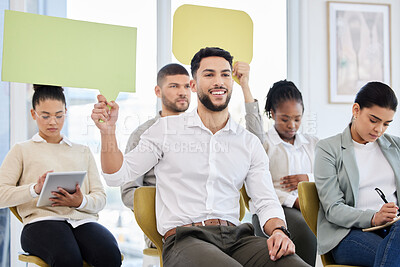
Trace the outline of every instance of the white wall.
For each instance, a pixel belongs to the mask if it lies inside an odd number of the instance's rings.
[[[333,135],[342,131],[350,121],[351,115],[351,104],[333,104],[329,103],[329,87],[328,74],[329,70],[328,51],[328,8],[326,0],[288,0],[288,52],[288,79],[293,79],[303,93],[306,111],[315,115],[316,123],[316,136],[323,138]],[[400,100],[400,79],[399,75],[400,69],[400,52],[398,48],[400,44],[400,2],[399,0],[383,0],[379,1],[365,0],[360,1],[354,0],[350,2],[387,4],[391,4],[391,53],[392,75],[392,87]],[[400,116],[398,113],[388,130],[388,133],[400,135]]]

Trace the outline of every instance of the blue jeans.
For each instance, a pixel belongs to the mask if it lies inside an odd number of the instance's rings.
[[[361,266],[382,267],[399,266],[400,260],[400,221],[398,221],[389,228],[385,228],[385,231],[364,232],[360,229],[352,229],[346,237],[331,251],[336,264],[355,265]]]
[[[97,223],[86,223],[75,228],[71,227],[66,221],[58,221],[46,220],[25,225],[21,235],[21,245],[24,251],[34,255],[38,256],[51,266],[61,266],[65,267],[78,266],[82,266],[82,259],[94,266],[115,267],[121,265],[121,254],[114,236],[104,227]]]

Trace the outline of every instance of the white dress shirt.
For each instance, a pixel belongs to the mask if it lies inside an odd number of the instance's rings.
[[[284,148],[287,155],[288,161],[289,170],[288,175],[307,174],[309,181],[314,182],[314,177],[312,173],[312,160],[307,153],[306,147],[312,144],[300,133],[296,133],[295,137],[294,144],[291,144],[282,140],[274,126],[269,130],[268,134],[273,144],[277,146],[280,144],[282,144]],[[289,192],[290,195],[286,198],[282,205],[288,207],[293,207],[295,202],[298,197],[298,191],[294,190]]]
[[[248,194],[252,199],[262,227],[269,218],[279,218],[284,220],[284,213],[274,190],[270,174],[268,170],[268,159],[259,139],[236,123],[230,117],[224,128],[214,134],[204,126],[196,110],[176,116],[170,116],[159,119],[147,132],[143,134],[137,147],[125,155],[121,169],[113,174],[102,173],[108,185],[113,186],[118,186],[143,174],[154,166],[157,179],[156,188],[156,212],[158,232],[163,235],[170,229],[187,224],[215,218],[228,220],[237,225],[240,223],[239,219],[240,207],[239,203],[240,195],[239,191],[244,182]]]

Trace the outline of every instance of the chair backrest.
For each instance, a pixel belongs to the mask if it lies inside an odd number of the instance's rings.
[[[240,201],[239,199],[240,205],[240,214],[239,219],[241,222],[244,217],[246,212],[246,210],[245,201],[243,196],[244,195],[240,194]]]
[[[240,191],[241,191],[241,197],[243,200],[246,208],[249,210],[249,205],[250,197],[248,196],[244,185],[243,186]]]
[[[317,222],[319,207],[319,203],[320,203],[316,187],[314,182],[300,182],[298,185],[298,192],[300,208],[302,214],[306,222],[315,235],[317,237]],[[331,265],[335,265],[334,260],[330,252],[327,253],[321,256],[321,260],[324,266]]]
[[[154,186],[147,186],[143,187],[140,187],[135,190],[134,197],[134,214],[137,222],[139,226],[147,237],[155,244],[159,255],[162,255],[162,250],[163,246],[162,237],[157,230],[156,218],[155,209],[155,196],[156,190]],[[245,202],[241,193],[240,200],[240,220],[242,220],[245,214]]]
[[[22,223],[22,219],[20,215],[19,215],[16,207],[9,207],[10,211],[15,215],[18,220]]]
[[[156,190],[154,186],[146,186],[137,188],[134,193],[134,214],[137,222],[139,226],[147,237],[155,244],[159,255],[162,255],[162,250],[163,244],[162,237],[157,230],[155,208],[155,198]]]
[[[319,200],[315,184],[314,182],[302,182],[298,184],[298,192],[300,208],[302,214],[306,222],[315,235],[317,236],[317,220],[319,208]]]

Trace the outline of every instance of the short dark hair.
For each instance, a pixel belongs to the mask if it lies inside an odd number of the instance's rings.
[[[196,73],[199,68],[200,64],[200,62],[203,58],[216,56],[214,57],[221,57],[225,59],[229,62],[231,68],[232,70],[232,65],[233,57],[229,52],[221,48],[217,47],[207,47],[199,50],[193,57],[191,61],[191,69],[192,77],[196,79]]]
[[[374,82],[369,82],[362,87],[358,92],[355,99],[355,103],[359,103],[360,109],[364,108],[370,108],[375,105],[383,108],[387,108],[391,110],[396,111],[398,103],[397,97],[392,89],[387,85],[381,82],[373,81]]]
[[[282,80],[281,81],[275,82],[268,92],[265,107],[265,112],[270,119],[272,117],[271,112],[272,111],[276,112],[276,108],[283,102],[290,100],[294,100],[301,104],[303,108],[304,113],[304,106],[301,92],[298,89],[292,81]]]
[[[65,106],[66,104],[65,96],[63,92],[64,90],[61,86],[43,85],[34,84],[33,86],[34,92],[32,99],[32,105],[33,109],[42,101],[44,101],[48,99],[61,101]]]
[[[176,63],[172,63],[166,65],[159,70],[157,76],[157,85],[160,87],[163,81],[166,76],[179,75],[185,75],[189,76],[189,74],[185,67],[184,67],[181,65]]]

